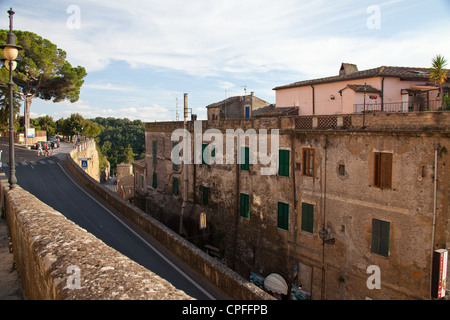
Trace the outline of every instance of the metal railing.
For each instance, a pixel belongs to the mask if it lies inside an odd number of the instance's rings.
[[[413,101],[405,102],[385,103],[381,104],[381,103],[354,104],[354,113],[363,113],[363,111],[368,112],[411,112],[432,111],[449,110],[450,106],[446,103],[440,100],[432,100],[430,101]]]

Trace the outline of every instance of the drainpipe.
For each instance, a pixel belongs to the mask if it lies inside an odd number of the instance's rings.
[[[188,165],[185,157],[183,164],[184,182],[183,199],[182,207],[180,215],[179,230],[179,234],[186,235],[185,229],[183,223],[183,219],[186,209],[188,198]],[[185,136],[183,141],[184,143],[184,147],[183,152],[187,152],[185,151],[192,146],[188,146],[187,134],[189,134],[187,130],[188,112],[188,95],[186,92],[184,95],[184,130]]]
[[[434,189],[433,206],[434,206],[433,210],[433,214],[432,237],[431,243],[430,264],[430,300],[432,299],[431,294],[432,283],[433,261],[433,255],[435,248],[434,249],[435,243],[436,222],[437,212],[437,193],[438,171],[438,152],[440,148],[440,143],[437,139],[434,144],[435,152],[434,175]]]
[[[315,115],[315,89],[313,85],[311,85],[312,91],[312,107],[313,115]]]
[[[385,77],[383,77],[382,80],[382,88],[381,92],[382,90],[381,97],[381,111],[384,111],[384,87]]]

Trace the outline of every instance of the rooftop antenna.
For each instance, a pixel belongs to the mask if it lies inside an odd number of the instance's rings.
[[[247,94],[247,86],[245,85],[243,86],[245,94],[246,96]]]
[[[178,106],[178,99],[176,96],[176,121],[179,121],[179,117]]]

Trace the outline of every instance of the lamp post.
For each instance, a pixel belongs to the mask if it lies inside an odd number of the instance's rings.
[[[10,30],[7,36],[7,43],[0,46],[4,50],[5,60],[5,66],[9,71],[9,80],[8,84],[10,97],[9,95],[9,160],[10,174],[9,179],[10,189],[13,189],[16,185],[17,180],[15,174],[14,144],[13,107],[13,94],[14,84],[12,76],[12,72],[16,67],[18,63],[14,60],[17,58],[19,50],[23,49],[15,44],[15,36],[13,32],[13,16],[15,12],[11,9],[8,11],[10,23]]]

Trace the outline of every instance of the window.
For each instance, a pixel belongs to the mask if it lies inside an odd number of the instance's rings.
[[[153,172],[153,177],[152,181],[153,179],[152,183],[152,187],[156,189],[157,187],[157,176],[156,171],[154,174]]]
[[[250,108],[249,107],[245,107],[245,117],[246,119],[250,118]]]
[[[388,258],[389,250],[389,242],[390,226],[390,222],[380,220],[376,219],[372,219],[372,239],[371,252]]]
[[[179,180],[176,178],[174,178],[173,181],[173,195],[178,195],[179,193]]]
[[[179,165],[174,163],[173,161],[173,169],[174,171],[178,171],[179,167]],[[176,144],[177,146],[179,142],[173,142],[173,148],[175,148]]]
[[[157,162],[157,142],[156,140],[152,142],[152,146],[153,158],[153,164],[156,164]]]
[[[375,153],[374,179],[374,186],[383,189],[390,189],[392,185],[392,153]]]
[[[208,187],[202,186],[202,205],[204,206],[208,206],[209,198],[208,200],[209,189]]]
[[[241,147],[241,166],[241,170],[249,171],[249,148],[247,147]]]
[[[209,161],[209,156],[211,155],[212,158],[215,158],[215,147],[213,144],[211,147],[212,150],[209,150],[208,145],[209,144],[202,144],[202,164],[210,164]],[[205,150],[207,150],[205,156]],[[212,160],[211,161],[212,163]]]
[[[249,218],[249,195],[241,193],[240,196],[240,216],[244,217],[245,218]]]
[[[340,177],[341,176],[345,176],[345,165],[339,165],[338,169]]]
[[[140,176],[141,180],[141,190],[144,190],[144,176],[142,175]]]
[[[285,203],[279,202],[278,203],[278,222],[277,224],[278,228],[285,230],[288,230],[289,214],[289,205]]]
[[[304,148],[303,151],[303,169],[302,174],[306,176],[310,176],[313,177],[314,175],[314,166],[315,154],[315,150],[311,148]]]
[[[289,172],[290,154],[290,150],[279,150],[279,174],[280,176],[289,177]]]
[[[314,205],[302,202],[302,221],[301,230],[311,233],[313,233],[314,212]]]

